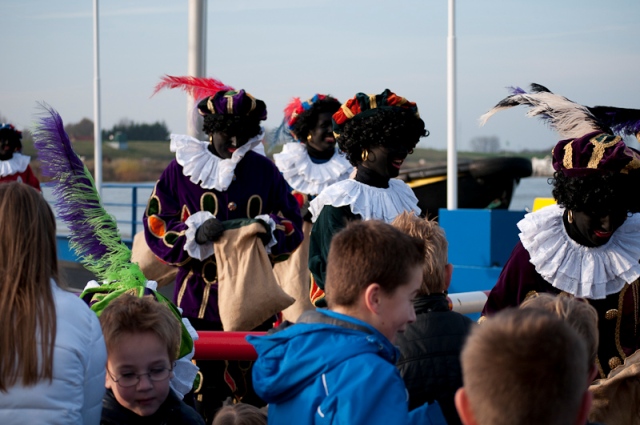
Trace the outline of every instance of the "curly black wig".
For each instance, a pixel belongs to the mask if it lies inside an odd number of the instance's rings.
[[[331,97],[327,97],[316,102],[308,109],[299,114],[291,129],[291,131],[299,141],[305,141],[313,128],[316,126],[319,114],[324,113],[335,113],[340,108],[341,104],[337,99]]]
[[[426,137],[430,133],[426,130],[424,121],[411,110],[397,108],[379,108],[371,115],[360,118],[356,117],[345,124],[342,132],[337,140],[340,150],[344,152],[346,157],[354,167],[362,162],[361,156],[363,150],[376,146],[390,147],[403,146],[408,150],[414,149],[421,137]]]
[[[562,172],[556,171],[550,181],[554,186],[552,193],[558,204],[563,206],[567,209],[603,216],[615,211],[625,211],[629,213],[640,212],[640,198],[634,194],[633,188],[638,188],[640,183],[640,173],[626,174],[618,173],[596,174],[583,177],[567,177]]]
[[[253,117],[216,114],[210,114],[204,116],[203,130],[206,134],[210,135],[216,132],[225,133],[229,136],[239,136],[250,139],[258,135],[261,131],[260,120]]]
[[[22,137],[22,133],[16,130],[10,125],[3,125],[0,129],[0,139],[8,141],[13,150],[18,152],[22,150],[22,145],[21,141]]]

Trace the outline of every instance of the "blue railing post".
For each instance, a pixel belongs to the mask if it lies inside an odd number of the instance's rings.
[[[131,235],[132,241],[135,236],[137,229],[137,193],[138,187],[133,185],[132,190],[132,210],[131,231]]]

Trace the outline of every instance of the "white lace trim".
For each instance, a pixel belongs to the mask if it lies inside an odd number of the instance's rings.
[[[398,179],[390,179],[388,188],[378,188],[364,184],[352,179],[348,179],[336,183],[323,190],[310,204],[309,210],[312,214],[312,221],[315,222],[325,204],[338,208],[349,204],[351,212],[361,216],[363,220],[379,219],[389,223],[398,215],[404,211],[413,211],[417,216],[421,211],[417,205],[418,200],[409,186],[404,182]]]
[[[578,297],[593,299],[602,299],[611,294],[619,292],[626,283],[630,283],[640,277],[640,236],[640,215],[636,214],[626,220],[624,224],[616,230],[606,244],[598,247],[586,247],[579,244],[569,237],[565,230],[562,218],[565,209],[557,205],[551,205],[533,213],[527,214],[518,224],[520,240],[530,255],[532,263],[539,274],[554,287]]]
[[[234,171],[236,166],[250,149],[264,155],[264,149],[261,145],[264,134],[264,128],[260,133],[235,151],[230,159],[222,159],[212,153],[208,150],[209,142],[199,140],[187,135],[170,134],[170,150],[176,153],[176,160],[183,168],[184,175],[190,178],[191,182],[205,189],[214,189],[220,191],[225,191],[233,180]]]
[[[199,211],[189,216],[185,221],[187,228],[185,231],[185,236],[186,240],[183,249],[187,252],[190,257],[195,258],[202,261],[214,255],[214,251],[213,242],[208,242],[204,244],[198,244],[196,241],[196,231],[204,222],[211,218],[216,218],[213,214],[208,211]]]
[[[275,164],[282,173],[286,181],[293,189],[305,194],[312,195],[316,195],[332,184],[348,178],[353,167],[347,160],[344,155],[336,151],[332,158],[328,161],[324,163],[314,163],[309,156],[306,148],[303,144],[296,142],[291,142],[284,145],[282,152],[273,156]]]
[[[0,177],[4,177],[23,172],[25,171],[30,162],[30,156],[23,155],[15,151],[11,159],[7,160],[0,161]]]

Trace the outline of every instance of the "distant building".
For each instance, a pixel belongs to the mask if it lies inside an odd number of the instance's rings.
[[[554,170],[552,164],[552,160],[551,156],[546,156],[543,158],[534,158],[536,157],[531,158],[533,176],[553,176]]]
[[[128,142],[126,134],[119,132],[114,133],[116,134],[111,134],[107,143],[112,148],[120,150],[128,150]]]

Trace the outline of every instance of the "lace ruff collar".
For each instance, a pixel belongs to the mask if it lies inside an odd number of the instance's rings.
[[[213,189],[224,192],[232,183],[235,167],[250,149],[264,155],[264,148],[261,143],[264,133],[264,129],[258,135],[251,139],[247,143],[236,150],[229,159],[223,159],[213,154],[208,150],[209,142],[199,140],[187,135],[171,134],[170,150],[176,153],[176,160],[183,168],[184,175],[190,178],[191,182],[205,189]]]
[[[0,177],[4,177],[25,171],[30,161],[30,157],[19,153],[15,152],[12,157],[12,158],[8,160],[0,161]]]
[[[404,211],[412,211],[416,214],[420,214],[420,209],[417,205],[418,200],[409,186],[404,182],[398,179],[390,179],[388,188],[378,188],[364,184],[352,179],[346,179],[338,182],[326,188],[316,198],[311,201],[309,210],[312,214],[312,222],[316,220],[322,209],[326,205],[337,207],[349,205],[351,212],[361,216],[363,220],[379,219],[389,223],[398,215]]]
[[[286,181],[293,189],[305,194],[316,195],[332,184],[348,178],[353,167],[346,159],[343,154],[336,151],[328,162],[315,164],[310,158],[304,145],[297,142],[291,142],[284,145],[281,153],[274,155],[275,164],[282,173]]]
[[[527,215],[518,224],[520,231],[519,237],[524,247],[530,255],[532,263],[539,274],[554,287],[578,297],[593,299],[602,299],[621,290],[625,284],[635,281],[640,275],[640,214],[635,214],[626,220],[624,224],[614,232],[611,238],[605,245],[598,247],[586,247],[579,244],[569,237],[565,230],[562,218],[565,209],[557,205],[553,205]]]

